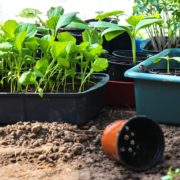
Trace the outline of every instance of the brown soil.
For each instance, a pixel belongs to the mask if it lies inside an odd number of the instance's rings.
[[[103,153],[100,141],[102,131],[105,127],[107,125],[113,121],[119,119],[126,119],[135,115],[134,111],[127,110],[123,110],[116,108],[104,108],[96,118],[87,124],[82,126],[72,125],[66,123],[52,122],[54,123],[28,122],[19,122],[15,124],[2,127],[0,127],[0,179],[3,180],[24,180],[28,179],[39,180],[45,179],[46,180],[95,180],[129,180],[133,179],[152,180],[157,180],[167,173],[167,169],[171,166],[174,168],[180,167],[180,127],[176,126],[161,125],[164,133],[166,145],[163,158],[159,164],[148,171],[139,173],[129,170],[118,162],[112,160]]]

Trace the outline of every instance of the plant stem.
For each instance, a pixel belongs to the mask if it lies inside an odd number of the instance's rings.
[[[79,88],[79,92],[82,92],[82,88],[84,84],[85,84],[87,79],[90,77],[93,72],[93,70],[92,70],[86,75],[88,76],[85,76],[83,80],[82,79],[81,84]]]
[[[169,75],[170,71],[170,59],[167,59],[167,72]]]
[[[135,38],[131,37],[132,50],[133,58],[133,63],[135,66],[136,62],[136,45]]]

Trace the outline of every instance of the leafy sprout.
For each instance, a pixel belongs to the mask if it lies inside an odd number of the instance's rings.
[[[161,180],[175,180],[176,177],[180,177],[180,169],[178,168],[173,171],[171,166],[168,170],[167,175],[162,177]]]
[[[37,24],[42,23],[40,24],[44,24],[44,23],[40,17],[40,15],[43,13],[37,9],[31,8],[25,8],[21,10],[21,11],[17,16],[24,18],[33,19],[38,19],[38,21],[36,21]]]
[[[25,18],[35,18],[41,14],[43,13],[37,9],[29,8],[24,8],[26,9],[22,9],[21,12],[16,16],[19,16]]]
[[[173,60],[179,62],[180,62],[180,57],[171,57],[168,56],[164,57],[159,57],[155,59],[154,59],[153,63],[157,63],[163,60],[167,61],[166,62],[166,71],[169,75],[170,71],[170,62]]]

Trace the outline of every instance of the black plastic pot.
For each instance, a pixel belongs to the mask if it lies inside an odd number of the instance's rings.
[[[106,74],[100,73],[93,76],[99,80],[94,86],[87,90],[83,92],[79,93],[44,93],[43,98],[42,98],[36,93],[4,93],[0,92],[0,124],[4,124],[15,123],[18,121],[30,121],[34,120],[43,121],[63,121],[68,122],[74,124],[83,124],[87,122],[93,118],[101,109],[104,105],[104,88],[108,81],[110,77]]]
[[[129,69],[133,67],[134,66],[133,62],[132,51],[128,50],[116,50],[118,51],[113,51],[113,56],[108,59],[109,63],[109,67],[107,73],[109,74],[110,78],[110,80],[115,81],[133,81],[129,78],[125,78],[124,76],[124,72]],[[147,59],[148,56],[147,53],[139,52],[137,52],[137,63],[138,63],[146,59]]]
[[[105,128],[102,136],[102,140],[101,140],[104,152],[115,159],[119,161],[127,167],[133,170],[138,171],[143,171],[147,170],[157,164],[163,155],[164,149],[164,136],[162,131],[159,125],[154,121],[144,116],[136,116],[126,120],[119,120],[114,122]]]

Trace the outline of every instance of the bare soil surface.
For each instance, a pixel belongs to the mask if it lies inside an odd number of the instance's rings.
[[[153,168],[145,172],[135,172],[128,169],[118,162],[111,159],[105,154],[103,153],[100,141],[103,129],[110,123],[119,119],[127,119],[135,114],[135,112],[130,110],[124,110],[116,108],[105,108],[100,112],[98,116],[88,123],[82,126],[73,125],[60,122],[46,123],[48,122],[17,122],[16,124],[3,126],[0,127],[0,180],[24,180],[28,179],[37,180],[94,180],[151,180],[157,180],[167,173],[167,169],[171,166],[174,168],[180,167],[180,127],[177,126],[161,125],[165,138],[165,151],[162,160]]]

